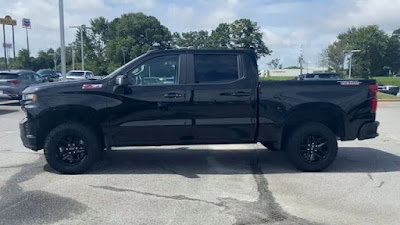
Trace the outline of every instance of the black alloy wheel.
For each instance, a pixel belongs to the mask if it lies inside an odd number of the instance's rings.
[[[310,122],[311,123],[304,124],[294,129],[284,141],[285,150],[288,157],[295,167],[302,171],[313,172],[322,171],[332,164],[336,157],[338,149],[336,135],[326,126],[320,123]]]
[[[68,174],[78,174],[87,171],[99,157],[101,150],[101,144],[95,131],[90,127],[82,124],[70,122],[71,123],[65,123],[58,126],[51,130],[47,136],[45,141],[44,148],[45,156],[48,163],[52,168],[61,173]]]
[[[327,140],[327,138],[321,134],[311,134],[307,136],[306,136],[300,144],[299,149],[299,153],[302,160],[309,163],[317,163],[322,161],[326,159],[328,155]]]
[[[59,151],[57,152],[56,157],[59,161],[61,161],[67,165],[76,165],[82,162],[87,156],[87,148],[88,146],[86,142],[83,138],[76,134],[72,134],[74,135],[69,135],[61,136],[59,140],[57,142],[57,146]]]

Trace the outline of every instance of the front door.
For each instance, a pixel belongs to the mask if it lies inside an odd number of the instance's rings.
[[[108,102],[112,109],[110,113],[114,116],[111,120],[111,127],[118,127],[113,136],[116,145],[175,144],[185,140],[187,132],[186,127],[187,123],[185,107],[187,94],[185,86],[181,84],[185,76],[186,66],[185,54],[164,54],[145,59],[126,73],[131,83],[128,87],[124,94],[119,94],[115,100]]]

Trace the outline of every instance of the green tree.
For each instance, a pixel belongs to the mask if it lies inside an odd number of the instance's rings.
[[[400,29],[396,29],[392,34],[388,41],[387,47],[385,52],[384,61],[384,69],[388,71],[387,72],[391,71],[392,74],[396,74],[400,72]]]
[[[34,57],[30,57],[27,49],[21,49],[20,51],[19,49],[18,55],[11,61],[13,61],[9,67],[9,68],[14,69],[22,69],[33,70],[35,69],[34,60],[35,60]]]
[[[209,31],[199,30],[201,31],[196,31],[184,32],[181,34],[175,32],[172,37],[173,42],[173,46],[178,47],[183,47],[202,48],[206,48],[211,47],[210,38],[208,32]]]
[[[343,51],[355,49],[362,50],[352,55],[352,61],[353,59],[352,67],[353,71],[351,72],[356,76],[368,77],[370,76],[381,75],[385,74],[384,69],[385,63],[384,58],[387,47],[388,39],[387,34],[376,25],[370,25],[357,28],[353,27],[346,32],[342,33],[337,36],[337,40],[333,44],[329,45],[323,54],[328,57],[328,66],[336,72],[342,71],[342,64],[345,56]]]
[[[230,25],[226,23],[220,23],[216,29],[211,32],[210,41],[210,46],[214,48],[223,49],[227,49],[232,48],[231,39],[231,32]]]
[[[108,67],[108,71],[113,69],[117,65],[122,65],[124,53],[127,61],[136,57],[148,51],[151,47],[156,46],[161,49],[165,49],[169,47],[172,40],[172,37],[170,31],[158,21],[155,17],[146,15],[142,13],[131,13],[123,15],[119,18],[114,19],[109,25],[108,30],[106,33],[105,42],[107,43],[106,48],[106,58],[112,62]]]
[[[278,58],[274,58],[276,59],[273,59],[269,62],[267,64],[270,68],[275,69],[279,69],[277,68],[281,69],[282,67],[281,63],[280,65],[280,59]]]
[[[361,51],[353,55],[354,74],[360,75],[364,77],[375,75],[382,75],[384,72],[384,58],[385,52],[387,45],[388,39],[388,35],[376,25],[365,26],[367,27],[353,28],[350,29],[345,33],[339,35],[338,39],[347,43],[350,49],[357,49],[361,50]]]
[[[41,51],[38,52],[38,56],[35,59],[35,70],[44,69],[50,69],[54,68],[54,63],[52,54],[54,53],[54,50],[50,48],[46,51],[41,50]]]
[[[330,45],[322,52],[320,57],[324,58],[319,60],[326,60],[327,62],[328,70],[331,70],[337,73],[341,73],[343,70],[344,61],[345,57],[346,43],[338,41],[336,41]]]
[[[254,49],[258,57],[269,55],[271,52],[262,40],[263,34],[260,29],[256,22],[252,22],[251,20],[247,19],[239,19],[230,24],[231,36],[231,41],[233,48],[238,49],[236,48],[243,49]]]
[[[126,62],[146,52],[154,46],[160,49],[165,49],[169,47],[172,40],[171,32],[154,17],[146,15],[142,13],[128,13],[109,21],[102,17],[95,18],[90,21],[91,30],[86,29],[83,34],[85,50],[85,69],[91,70],[97,75],[104,75],[114,70],[123,64],[125,59]],[[81,62],[81,57],[79,53],[80,49],[80,31],[78,30],[76,34],[76,39],[72,46],[78,46],[77,57],[75,61]]]
[[[230,24],[224,23],[219,24],[216,29],[212,30],[211,35],[206,31],[197,31],[185,32],[181,34],[177,33],[173,33],[173,46],[176,47],[210,48],[223,49],[250,49],[254,50],[258,58],[262,56],[269,55],[271,52],[262,40],[263,34],[257,24],[248,19],[239,19]]]

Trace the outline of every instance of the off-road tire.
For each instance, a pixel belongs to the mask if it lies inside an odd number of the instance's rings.
[[[99,158],[101,145],[98,138],[95,133],[90,127],[77,123],[66,123],[59,125],[50,131],[45,140],[44,149],[45,158],[50,166],[57,171],[64,174],[77,174],[86,172],[96,161]],[[59,152],[58,142],[60,138],[67,134],[71,134],[78,135],[84,139],[87,144],[86,151],[86,157],[82,161],[75,165],[69,165],[58,159],[57,158],[58,150]]]
[[[302,125],[296,128],[288,137],[285,141],[285,151],[289,159],[294,165],[297,168],[302,171],[309,172],[316,172],[324,170],[332,164],[336,157],[338,149],[336,136],[329,128],[322,124],[313,122]],[[313,136],[318,138],[318,135],[321,136],[320,140],[325,139],[326,144],[326,148],[323,149],[324,154],[317,153],[320,155],[324,155],[326,157],[317,162],[310,162],[304,159],[305,158],[304,152],[309,154],[313,150],[307,150],[310,149],[306,147],[306,152],[304,149],[304,143],[310,143],[306,141],[304,141]],[[321,144],[315,144],[318,146]]]

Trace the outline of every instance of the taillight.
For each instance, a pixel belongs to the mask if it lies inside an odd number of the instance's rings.
[[[16,85],[20,83],[19,80],[15,79],[11,80],[6,81],[9,83],[14,83],[12,84]]]
[[[371,105],[371,109],[373,113],[374,111],[374,114],[377,110],[377,96],[378,86],[375,82],[375,84],[370,84],[369,86],[369,90],[372,92],[373,96],[372,102]]]

